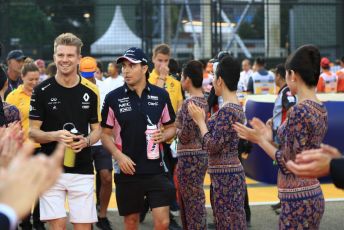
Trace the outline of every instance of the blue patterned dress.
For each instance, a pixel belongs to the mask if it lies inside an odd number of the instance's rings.
[[[199,129],[189,114],[187,108],[190,101],[204,109],[206,115],[209,108],[207,102],[203,97],[191,97],[183,102],[183,104],[177,115],[177,135],[179,140],[177,150],[178,161],[177,166],[177,176],[179,188],[178,191],[182,223],[185,230],[207,229],[207,225],[206,220],[207,214],[205,206],[205,196],[203,186],[205,176],[208,164],[206,151],[202,149],[202,137]]]
[[[327,111],[324,105],[308,100],[306,100],[292,107],[286,120],[280,127],[277,134],[281,142],[280,148],[276,153],[276,160],[279,167],[278,178],[278,184],[279,196],[282,206],[279,223],[279,229],[319,229],[320,222],[324,212],[324,200],[322,191],[318,179],[308,179],[297,177],[285,168],[285,162],[289,160],[294,160],[296,155],[305,150],[319,148],[326,133],[327,129]]]
[[[241,106],[233,103],[227,103],[216,113],[214,113],[208,122],[208,128],[209,132],[204,135],[203,140],[203,148],[208,150],[209,154],[208,161],[208,172],[211,178],[212,188],[211,194],[212,206],[215,218],[216,229],[221,230],[229,229],[236,230],[247,229],[246,220],[244,207],[245,191],[246,182],[243,168],[238,157],[238,146],[239,138],[232,126],[235,122],[245,123],[245,115]]]

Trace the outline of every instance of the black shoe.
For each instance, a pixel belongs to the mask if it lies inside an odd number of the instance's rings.
[[[182,227],[176,222],[174,218],[170,218],[169,230],[182,230]]]
[[[108,219],[107,218],[107,217],[102,218],[98,217],[98,223],[97,221],[96,225],[99,229],[106,230],[112,230],[111,225]]]
[[[271,205],[271,208],[274,210],[281,208],[281,202],[278,203],[273,205]]]
[[[33,229],[36,230],[46,230],[46,229],[43,222],[37,222],[39,223],[34,223],[33,225]]]

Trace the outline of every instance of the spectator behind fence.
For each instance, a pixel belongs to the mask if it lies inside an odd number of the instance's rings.
[[[241,67],[242,65],[242,70],[240,73],[240,78],[238,84],[238,91],[245,92],[246,92],[248,87],[248,83],[250,78],[253,74],[253,72],[251,68],[251,63],[249,59],[244,59],[242,62]]]
[[[337,79],[336,74],[331,71],[330,70],[330,61],[328,58],[324,57],[321,59],[320,66],[321,64],[322,73],[320,74],[319,81],[317,87],[317,92],[320,93],[336,93],[337,91]]]
[[[265,59],[262,57],[257,57],[254,63],[255,67],[255,71],[249,79],[247,88],[247,92],[255,94],[274,94],[275,90],[275,86],[274,75],[269,71],[265,69]]]

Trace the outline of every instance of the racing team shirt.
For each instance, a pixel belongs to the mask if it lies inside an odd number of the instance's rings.
[[[146,137],[145,132],[148,124],[148,117],[151,122],[159,128],[163,125],[173,124],[175,120],[175,114],[169,98],[168,93],[164,90],[147,82],[146,86],[142,93],[141,98],[137,95],[135,91],[130,90],[126,84],[119,88],[111,92],[106,96],[102,111],[102,119],[101,126],[107,128],[114,129],[116,146],[126,155],[132,159],[135,163],[135,174],[159,174],[164,172],[164,164],[160,145],[160,155],[159,159],[153,160],[147,159],[147,154]]]
[[[89,132],[89,124],[99,123],[100,121],[99,93],[96,85],[83,78],[79,77],[80,79],[79,84],[71,88],[66,88],[57,83],[55,76],[42,82],[35,88],[31,98],[30,111],[29,119],[34,120],[38,120],[42,121],[41,130],[47,132],[65,129],[70,131],[72,128],[76,128],[80,134],[87,136]],[[93,174],[93,166],[90,148],[86,147],[80,152],[76,154],[75,167],[64,167],[65,173],[86,174]],[[41,144],[41,151],[49,156],[52,153],[56,146],[57,142],[51,142],[49,143]]]

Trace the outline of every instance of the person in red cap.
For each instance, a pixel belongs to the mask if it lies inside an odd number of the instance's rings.
[[[328,58],[324,57],[321,60],[320,64],[321,66],[322,72],[320,75],[317,87],[317,92],[320,93],[336,93],[337,91],[337,80],[336,75],[332,72],[330,70],[330,61]]]

